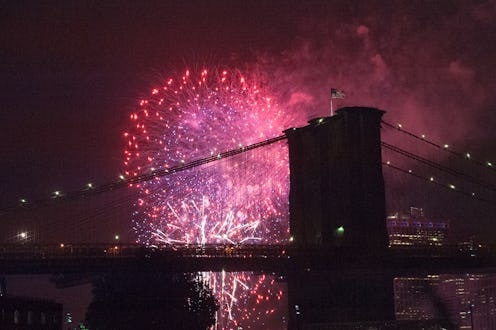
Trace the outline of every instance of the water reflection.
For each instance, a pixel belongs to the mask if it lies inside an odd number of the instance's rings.
[[[229,329],[341,329],[466,329],[487,330],[496,329],[496,273],[444,274],[420,276],[398,276],[382,272],[374,274],[364,268],[363,272],[341,270],[318,272],[308,271],[279,274],[265,274],[250,272],[205,272],[197,274],[156,274],[136,273],[91,275],[86,282],[66,280],[66,287],[56,287],[49,276],[31,275],[5,276],[0,289],[0,329],[16,329],[29,326],[29,322],[38,324],[37,329],[80,329],[80,323],[84,323],[89,329],[164,329],[199,328],[193,322],[214,324],[210,329],[218,330]],[[58,311],[59,315],[44,320],[43,316],[54,303],[63,304],[63,310]],[[101,324],[97,327],[90,327],[92,318]],[[54,320],[64,320],[63,325],[54,327]],[[218,309],[210,307],[215,298]],[[202,313],[207,319],[198,318]],[[174,327],[169,327],[174,320]]]
[[[95,280],[93,284],[93,299],[88,308],[86,315],[86,321],[90,329],[113,329],[117,330],[132,329],[205,329],[214,323],[214,316],[217,306],[210,290],[190,274],[171,274],[163,272],[135,272],[131,273],[108,273]]]
[[[392,275],[385,273],[373,273],[367,269],[352,271],[347,271],[343,269],[338,269],[334,271],[315,271],[295,272],[287,274],[288,288],[289,316],[288,329],[305,329],[309,328],[322,329],[346,329],[345,325],[353,323],[359,324],[374,321],[394,320],[394,312],[392,282]]]
[[[212,328],[216,330],[231,329],[265,329],[278,330],[287,329],[287,285],[282,280],[282,278],[275,275],[257,274],[250,272],[223,272],[205,272],[201,273],[201,277],[206,284],[210,287],[217,301],[219,308],[216,314],[216,325]]]

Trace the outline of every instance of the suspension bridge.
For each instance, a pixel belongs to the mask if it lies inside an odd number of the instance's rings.
[[[118,181],[33,201],[23,201],[17,205],[0,210],[3,230],[0,236],[0,269],[6,273],[66,272],[101,271],[114,267],[118,269],[159,266],[164,269],[175,269],[184,271],[221,269],[272,270],[295,267],[334,267],[338,264],[359,267],[377,266],[410,269],[413,261],[432,269],[436,263],[440,269],[475,267],[492,267],[496,265],[489,253],[467,254],[452,246],[439,255],[439,249],[400,255],[387,249],[387,234],[385,225],[386,209],[397,209],[411,203],[436,211],[449,209],[444,215],[456,214],[460,209],[472,216],[464,228],[482,226],[493,218],[496,202],[495,168],[491,162],[478,159],[473,154],[456,151],[452,147],[434,142],[421,135],[382,119],[382,111],[369,108],[343,108],[334,117],[324,117],[310,121],[307,127],[287,129],[283,135],[202,158],[188,161],[166,169],[157,169],[145,174],[123,178]],[[126,187],[192,170],[200,171],[207,166],[219,166],[239,155],[259,152],[271,148],[286,148],[288,143],[291,175],[290,210],[290,236],[286,244],[158,244],[146,247],[132,242],[129,235],[116,234],[116,229],[129,225],[129,215],[136,195]],[[336,234],[340,227],[346,235]],[[357,259],[357,255],[367,256],[368,262],[363,258]]]

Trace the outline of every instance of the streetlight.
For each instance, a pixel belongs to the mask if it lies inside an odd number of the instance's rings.
[[[62,196],[62,193],[59,191],[55,191],[53,192],[51,197],[54,198],[58,198]]]
[[[17,241],[23,244],[27,242],[29,238],[29,235],[27,231],[22,231],[17,234]]]

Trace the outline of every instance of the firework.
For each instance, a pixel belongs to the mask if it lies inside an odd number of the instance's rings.
[[[272,275],[257,275],[250,272],[222,272],[205,272],[201,274],[201,278],[211,289],[219,305],[219,309],[216,316],[216,322],[215,329],[236,329],[240,327],[247,329],[258,329],[262,327],[266,329],[286,329],[287,325],[285,319],[287,313],[286,286],[281,282],[276,281],[276,277]]]
[[[284,141],[257,151],[253,151],[169,176],[162,177],[136,185],[139,195],[133,221],[139,242],[147,244],[229,244],[246,243],[277,244],[286,242],[288,235],[288,206],[289,176],[287,146]],[[249,79],[237,71],[212,71],[202,70],[198,72],[188,71],[176,78],[165,79],[162,85],[153,88],[149,96],[139,102],[139,107],[131,116],[132,126],[125,134],[127,144],[125,152],[126,176],[132,177],[165,169],[277,136],[292,123],[289,115],[281,110],[253,78]]]

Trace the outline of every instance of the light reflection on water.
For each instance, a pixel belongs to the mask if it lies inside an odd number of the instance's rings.
[[[211,289],[220,306],[216,316],[216,324],[212,329],[218,330],[243,328],[244,329],[265,329],[278,330],[287,329],[287,284],[275,275],[257,274],[253,272],[203,272],[199,274],[201,278]]]
[[[210,287],[220,307],[217,313],[214,330],[235,329],[266,329],[279,330],[286,329],[295,324],[309,326],[316,323],[324,324],[327,329],[337,329],[335,323],[364,324],[369,321],[377,321],[374,325],[377,329],[387,329],[380,326],[385,319],[374,320],[367,317],[361,320],[356,317],[362,315],[372,308],[389,308],[387,303],[382,305],[378,298],[377,286],[366,295],[364,291],[375,281],[381,282],[381,276],[375,278],[369,274],[362,274],[350,279],[348,275],[341,278],[334,273],[320,273],[312,271],[297,277],[295,281],[288,281],[292,277],[250,272],[203,272],[198,274],[198,278]],[[421,276],[408,276],[385,278],[386,294],[391,296],[392,322],[397,322],[396,326],[388,329],[402,329],[406,322],[415,322],[415,320],[445,320],[451,329],[496,329],[496,273],[481,274],[464,274],[444,274]],[[84,314],[91,297],[91,284],[78,282],[73,287],[57,288],[47,275],[10,275],[5,277],[9,295],[51,299],[64,304],[64,316],[67,311],[73,315],[74,325],[84,321]],[[370,299],[368,302],[352,300],[343,303],[347,296],[353,295],[357,299]],[[348,308],[354,309],[348,313],[349,318],[336,319]],[[289,315],[295,312],[294,304],[299,304],[298,315]],[[323,318],[316,322],[317,316]]]

